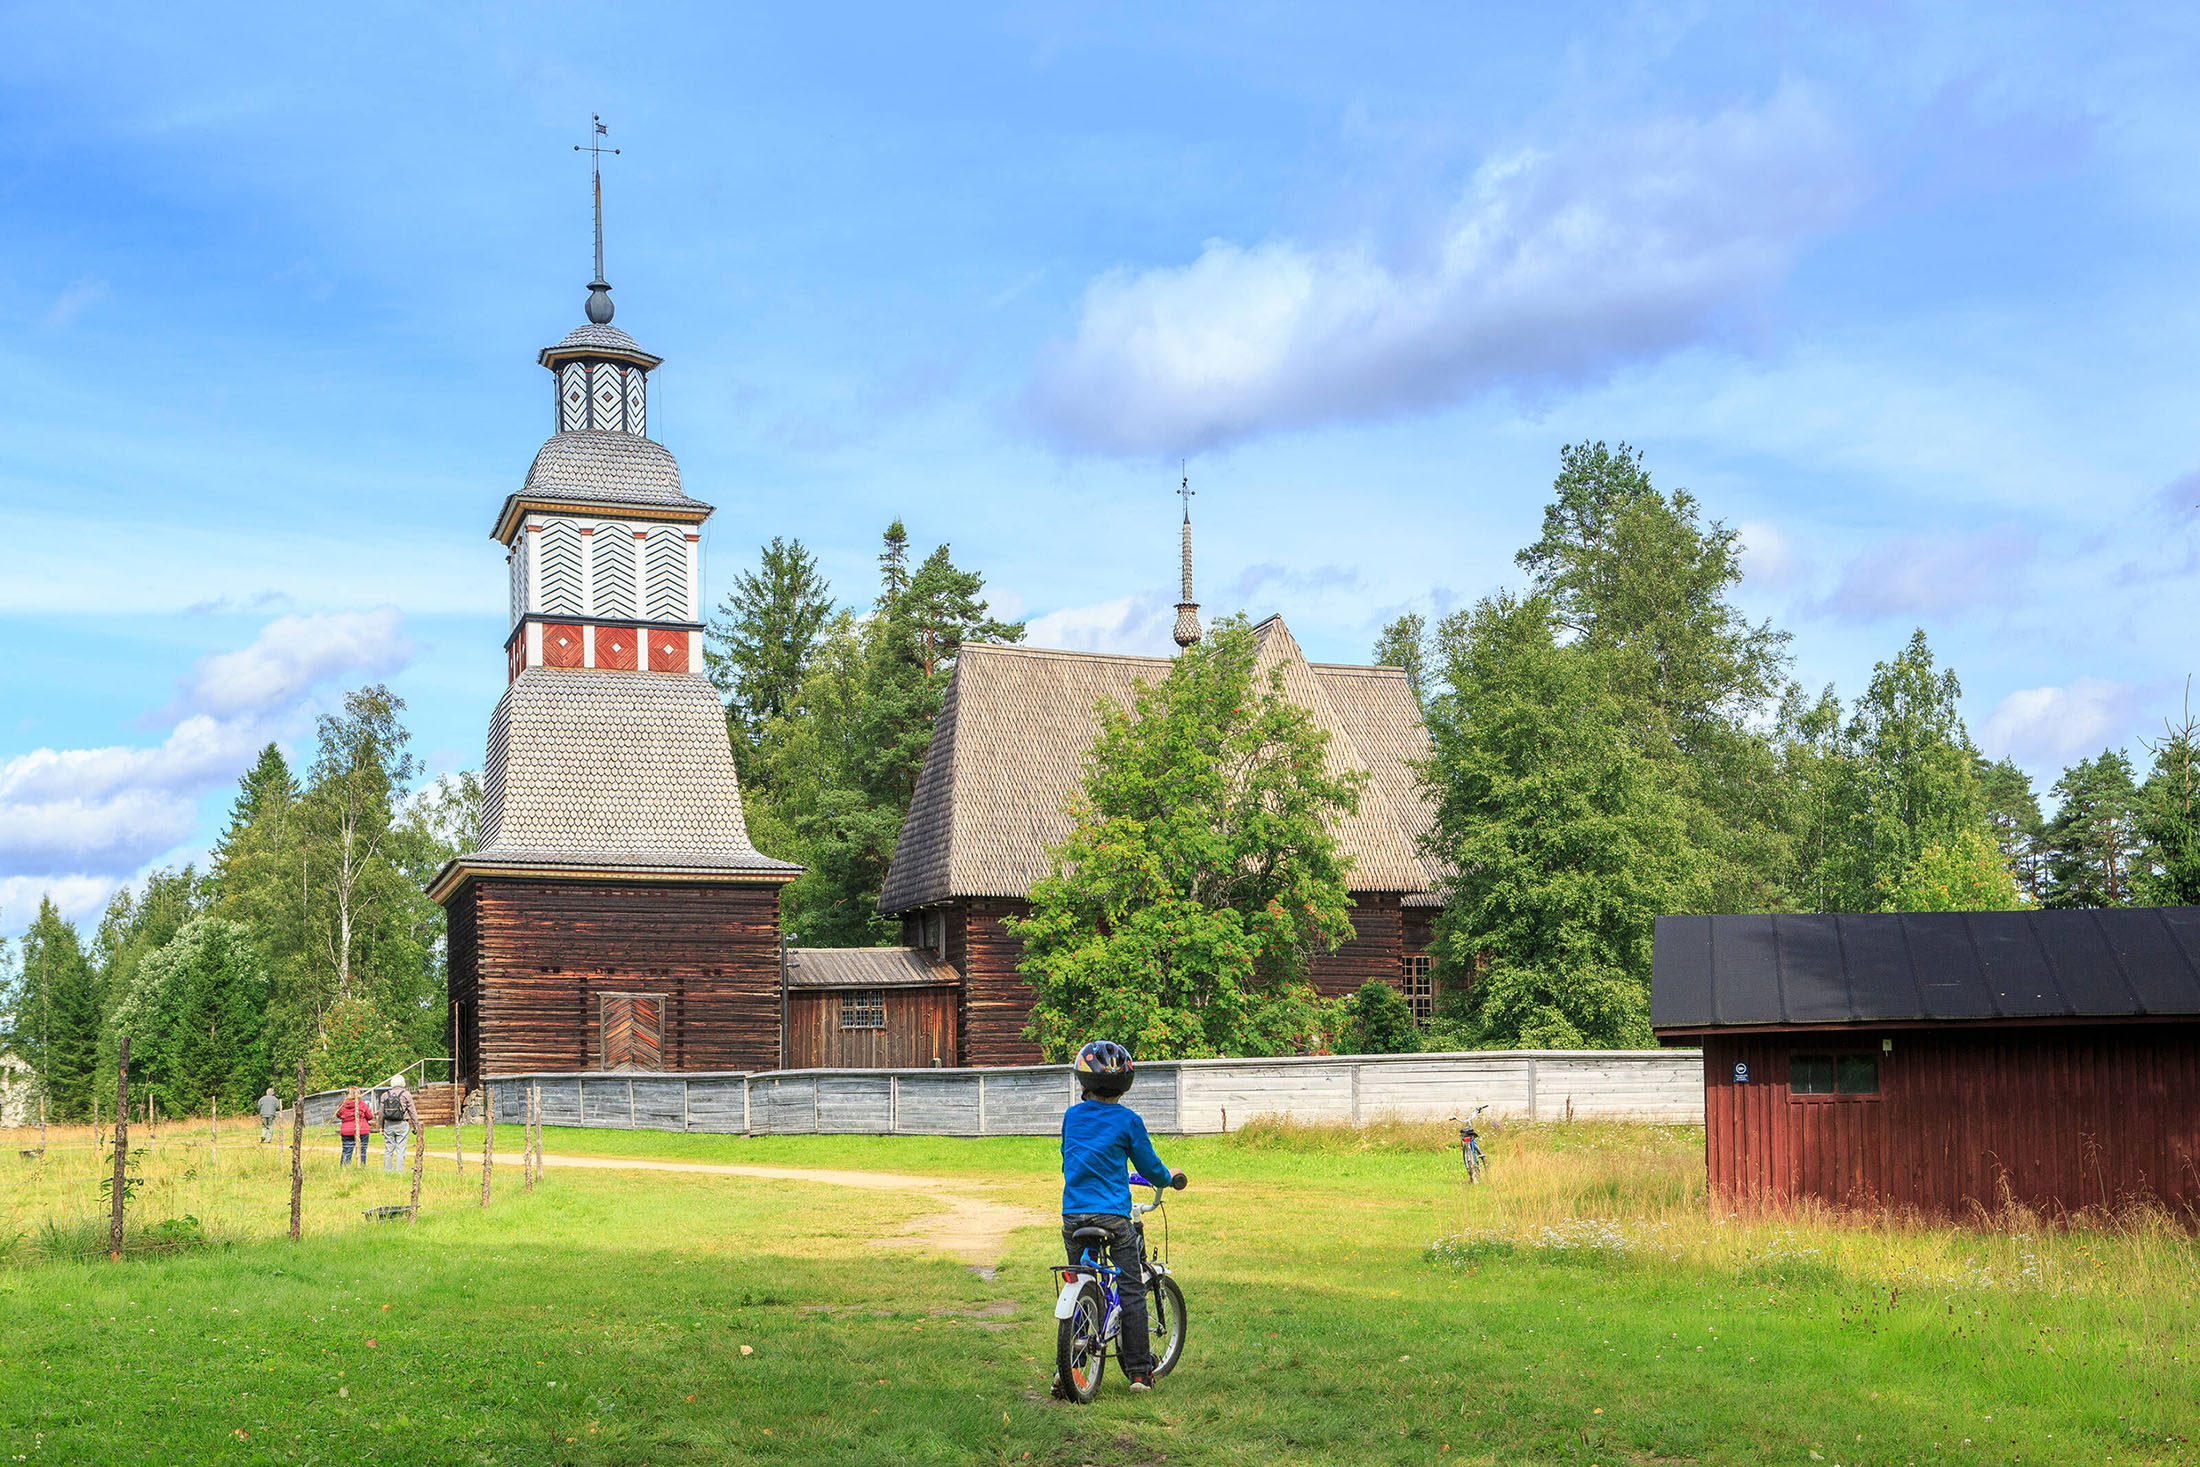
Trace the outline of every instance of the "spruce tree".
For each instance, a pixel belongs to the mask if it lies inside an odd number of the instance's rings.
[[[2139,795],[2129,760],[2121,750],[2110,749],[2068,768],[2053,788],[2058,809],[2045,828],[2047,878],[2046,906],[2061,908],[2099,908],[2131,905],[2135,900],[2143,859],[2139,825]]]
[[[2195,722],[2188,704],[2181,722],[2166,725],[2164,740],[2149,747],[2154,763],[2141,797],[2140,832],[2146,842],[2145,867],[2140,880],[2141,899],[2153,905],[2200,905],[2200,723]]]
[[[80,1120],[89,1118],[96,1089],[102,1007],[95,977],[74,925],[64,919],[49,897],[44,897],[35,918],[21,940],[21,974],[18,990],[20,1011],[15,1022],[19,1056],[31,1065],[57,1119]]]
[[[709,626],[709,642],[703,658],[709,675],[726,699],[730,729],[736,734],[745,783],[756,784],[760,762],[751,752],[767,726],[790,715],[832,609],[830,588],[818,571],[816,559],[800,543],[775,537],[761,552],[758,569],[740,573]]]

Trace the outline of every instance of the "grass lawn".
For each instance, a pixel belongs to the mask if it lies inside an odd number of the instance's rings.
[[[1171,1201],[1173,1260],[1192,1309],[1185,1363],[1151,1397],[1131,1397],[1112,1370],[1100,1403],[1080,1410],[1049,1401],[1053,1233],[1041,1226],[1007,1234],[994,1277],[898,1236],[971,1201],[1050,1212],[1059,1204],[1053,1143],[1037,1139],[735,1138],[551,1130],[550,1154],[921,1173],[940,1189],[886,1190],[735,1176],[556,1168],[530,1197],[506,1157],[491,1210],[478,1209],[478,1172],[453,1177],[448,1130],[438,1131],[419,1225],[361,1223],[359,1209],[402,1196],[399,1182],[313,1158],[305,1242],[288,1244],[285,1166],[242,1136],[224,1142],[220,1167],[170,1132],[145,1164],[142,1217],[198,1216],[213,1242],[116,1264],[61,1258],[97,1225],[96,1152],[56,1146],[43,1161],[0,1160],[0,1276],[0,1461],[352,1463],[1099,1462],[1739,1463],[2180,1462],[2193,1460],[2200,1254],[2187,1234],[2140,1219],[2102,1232],[1973,1231],[1718,1218],[1704,1206],[1700,1131],[1588,1124],[1507,1128],[1491,1137],[1495,1181],[1466,1193],[1439,1129],[1394,1127],[1353,1134],[1271,1127],[1161,1146],[1194,1183]]]

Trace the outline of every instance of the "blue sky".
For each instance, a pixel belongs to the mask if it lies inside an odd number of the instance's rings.
[[[1201,597],[1210,610],[1282,611],[1313,656],[1356,660],[1401,609],[1444,612],[1514,582],[1564,442],[1625,439],[1748,542],[1744,605],[1794,631],[1797,677],[1850,692],[1919,625],[1962,678],[1974,736],[2043,776],[2107,744],[2138,745],[2183,696],[2200,559],[2198,17],[2173,7],[1382,7],[685,8],[392,6],[339,17],[299,7],[0,7],[12,54],[0,95],[0,524],[0,931],[19,930],[43,890],[82,916],[148,865],[203,853],[257,744],[304,746],[314,715],[363,680],[391,683],[434,770],[474,767],[502,677],[502,569],[489,522],[551,426],[549,382],[532,355],[579,321],[589,263],[586,165],[570,151],[600,111],[623,155],[607,164],[607,255],[620,324],[658,354],[653,427],[709,502],[709,598],[774,534],[813,546],[845,601],[868,600],[879,530],[898,515],[922,548],[943,541],[1049,644],[1163,650],[1173,589],[1176,459],[1192,458]]]

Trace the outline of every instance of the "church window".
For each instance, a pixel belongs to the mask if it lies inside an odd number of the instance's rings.
[[[1432,957],[1426,953],[1409,954],[1403,959],[1402,992],[1417,1023],[1426,1024],[1432,1015],[1434,990]]]
[[[884,991],[880,989],[845,990],[841,995],[841,1009],[840,1028],[845,1029],[883,1029],[885,1025]]]

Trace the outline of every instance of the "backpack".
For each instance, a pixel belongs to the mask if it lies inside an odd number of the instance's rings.
[[[381,1120],[385,1127],[404,1122],[405,1118],[402,1094],[393,1088],[384,1092],[381,1109]]]

